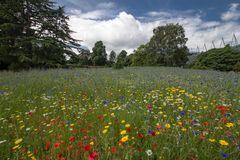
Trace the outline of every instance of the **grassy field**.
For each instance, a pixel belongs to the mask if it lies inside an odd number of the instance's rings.
[[[165,159],[172,160],[191,160],[240,159],[240,75],[232,72],[227,73],[211,71],[190,70],[177,68],[145,67],[144,68],[126,68],[122,70],[114,70],[109,68],[93,69],[79,69],[67,70],[59,69],[43,71],[38,70],[18,72],[0,72],[0,159],[23,159],[58,160],[81,159],[118,160],[122,159],[145,160]]]

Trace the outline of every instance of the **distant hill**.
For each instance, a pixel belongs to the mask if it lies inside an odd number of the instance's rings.
[[[199,69],[211,69],[223,71],[240,71],[240,46],[230,47],[229,45],[224,48],[212,49],[197,56],[197,58],[190,63],[190,67],[192,68]]]

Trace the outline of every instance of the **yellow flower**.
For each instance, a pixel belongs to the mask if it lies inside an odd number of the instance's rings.
[[[17,145],[12,148],[14,150],[20,147],[21,146]]]
[[[125,120],[122,120],[121,123],[124,124],[125,122]]]
[[[178,109],[182,111],[183,109],[183,107],[178,107]]]
[[[74,124],[70,124],[71,127],[74,127]]]
[[[167,124],[165,124],[166,129],[167,128],[171,128],[171,126],[168,122]]]
[[[109,131],[106,129],[105,129],[101,132],[104,134],[105,134]]]
[[[227,122],[226,127],[230,128],[234,126],[234,123],[230,123],[232,122],[228,123]]]
[[[18,138],[15,142],[16,146],[17,145],[23,141],[23,139],[21,137],[19,140]]]
[[[94,145],[94,144],[93,140],[91,143],[90,141],[90,145]]]
[[[126,130],[122,130],[120,133],[121,135],[125,135],[126,134]]]
[[[107,123],[110,125],[113,123],[111,122]]]
[[[209,142],[215,142],[217,140],[213,139],[209,139],[208,138]]]
[[[121,138],[121,142],[125,142],[128,141],[128,136],[128,135]]]
[[[125,127],[128,128],[130,127],[130,124],[126,124]]]
[[[36,160],[36,159],[33,155],[31,158],[32,160]]]
[[[183,127],[181,130],[181,131],[186,132],[187,129]]]
[[[106,129],[107,129],[110,127],[108,126],[103,127]]]
[[[228,146],[229,144],[227,141],[223,140],[219,140],[219,142],[221,145]]]

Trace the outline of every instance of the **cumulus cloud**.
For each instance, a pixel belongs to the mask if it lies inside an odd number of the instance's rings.
[[[221,19],[225,21],[236,20],[240,19],[240,4],[238,3],[233,3],[229,5],[231,6],[230,7],[228,11],[222,14]]]
[[[74,31],[73,36],[78,39],[83,40],[85,45],[86,45],[91,49],[96,41],[102,40],[106,46],[107,51],[108,53],[112,50],[119,52],[124,49],[131,53],[135,49],[140,45],[148,42],[152,35],[152,30],[156,27],[160,25],[164,25],[170,23],[178,23],[184,26],[188,40],[187,45],[190,48],[197,48],[198,45],[201,51],[204,49],[203,45],[206,44],[209,49],[211,46],[213,40],[218,48],[220,44],[223,36],[226,42],[231,41],[232,35],[234,32],[238,37],[240,34],[240,23],[232,21],[231,22],[215,21],[207,21],[203,20],[201,15],[197,14],[192,14],[192,11],[184,12],[171,12],[153,11],[145,14],[147,15],[140,18],[128,13],[124,11],[120,12],[116,12],[115,5],[111,3],[107,5],[99,5],[96,10],[82,13],[81,11],[78,15],[70,15],[70,25],[72,30]],[[104,9],[103,6],[105,6],[109,9]]]

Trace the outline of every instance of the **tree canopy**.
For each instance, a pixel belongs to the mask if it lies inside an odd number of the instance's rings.
[[[240,50],[233,48],[228,45],[225,48],[213,49],[203,53],[198,56],[195,61],[194,60],[190,66],[191,67],[197,69],[211,69],[223,71],[240,71]]]
[[[178,66],[184,66],[187,61],[188,48],[186,46],[187,38],[185,37],[185,33],[184,29],[181,25],[177,24],[166,24],[168,25],[156,27],[153,31],[153,35],[148,43],[144,45],[141,45],[138,49],[134,51],[133,64],[134,65],[157,65]]]
[[[63,7],[59,7],[49,0],[1,0],[0,3],[0,69],[15,69],[47,66],[51,67],[66,64],[66,56],[70,57],[76,55],[71,50],[67,43],[75,44],[77,41],[70,36],[71,30],[70,30],[67,22],[68,18],[65,14]]]

